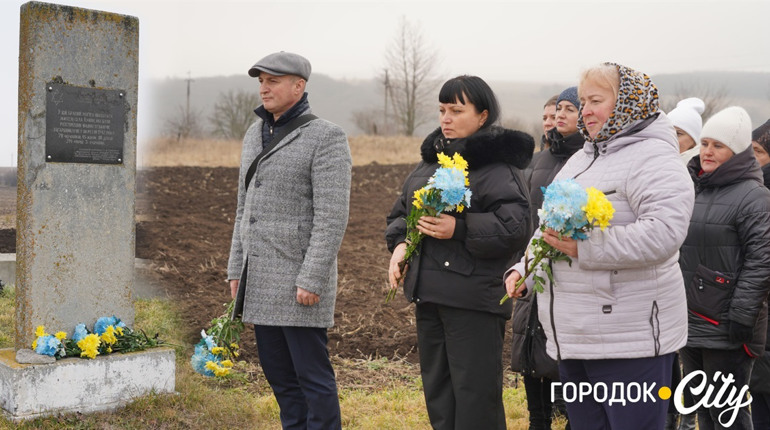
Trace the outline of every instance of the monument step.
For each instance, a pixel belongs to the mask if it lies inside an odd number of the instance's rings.
[[[119,353],[100,356],[94,359],[66,358],[50,364],[20,364],[15,362],[15,349],[0,349],[0,403],[7,418],[15,422],[53,414],[75,412],[84,413],[114,410],[137,398],[151,393],[158,394],[173,393],[175,389],[175,375],[176,363],[174,350],[165,346],[144,351],[123,354]]]

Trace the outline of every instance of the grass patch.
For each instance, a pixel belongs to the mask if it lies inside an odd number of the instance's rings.
[[[15,424],[0,417],[0,429],[200,429],[217,428],[280,429],[279,408],[259,367],[251,363],[241,362],[236,365],[242,376],[222,381],[195,374],[189,363],[193,347],[186,339],[186,330],[172,302],[165,300],[137,300],[135,307],[135,329],[140,329],[149,334],[161,333],[161,338],[174,345],[176,353],[176,394],[145,396],[116,411],[84,415],[68,414],[37,419]],[[407,429],[411,430],[430,429],[417,366],[404,361],[383,359],[355,360],[333,357],[333,363],[338,374],[340,402],[344,429]],[[528,427],[526,403],[523,385],[516,386],[512,374],[508,371],[504,398],[508,430],[524,429]],[[0,347],[13,347],[14,288],[6,288],[0,295]],[[553,429],[564,429],[564,420],[557,420]]]
[[[11,285],[6,285],[0,293],[0,348],[9,348],[14,346],[15,338],[15,330],[14,326],[15,316],[15,288]]]

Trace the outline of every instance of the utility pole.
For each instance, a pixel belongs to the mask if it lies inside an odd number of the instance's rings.
[[[190,111],[191,82],[192,84],[193,80],[191,77],[191,73],[192,72],[188,71],[188,77],[186,80],[187,89],[186,100],[186,107],[184,115],[183,124],[182,129],[178,131],[177,136],[177,141],[179,141],[183,134],[186,138],[190,133],[192,126]]]
[[[383,134],[389,134],[388,121],[388,98],[390,90],[390,87],[388,71],[389,70],[385,69],[384,86],[385,87],[384,92],[384,108],[383,115],[384,113],[383,124]]]
[[[191,79],[191,73],[192,72],[188,71],[188,78],[186,79],[187,85],[187,95],[186,112],[186,116],[189,120],[190,108],[190,102],[191,86],[191,82],[193,82],[193,79]]]

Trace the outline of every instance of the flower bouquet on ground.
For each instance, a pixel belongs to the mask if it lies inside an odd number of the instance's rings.
[[[544,200],[542,208],[538,210],[538,215],[541,222],[540,228],[541,232],[549,228],[558,232],[560,237],[567,237],[577,240],[584,240],[588,238],[588,232],[597,225],[602,231],[607,227],[614,214],[614,209],[611,203],[602,192],[592,187],[584,189],[573,179],[556,180],[546,188],[542,188],[544,193]],[[537,293],[543,292],[545,280],[537,274],[539,269],[546,273],[550,282],[553,283],[553,276],[549,262],[562,261],[572,262],[570,257],[546,243],[542,236],[532,240],[525,254],[525,272],[516,284],[518,288],[532,273],[534,282],[533,291]],[[501,305],[509,298],[507,294],[500,301]]]
[[[153,337],[149,337],[142,331],[137,332],[132,330],[116,317],[100,317],[93,326],[93,331],[89,331],[83,322],[77,325],[71,338],[67,338],[67,333],[61,331],[52,335],[47,333],[44,326],[38,326],[36,330],[36,338],[32,345],[32,349],[39,354],[51,356],[56,358],[73,357],[94,358],[98,355],[102,355],[117,352],[130,352],[143,350],[164,344],[164,342],[158,339],[158,333]]]
[[[407,245],[405,257],[398,265],[403,278],[406,266],[411,260],[424,236],[417,228],[418,220],[423,216],[431,216],[435,217],[442,213],[454,211],[461,212],[470,205],[471,195],[468,178],[468,163],[458,152],[452,157],[447,156],[443,153],[438,153],[438,161],[440,166],[429,180],[426,186],[414,192],[411,211],[406,219],[407,232],[406,241]],[[390,288],[386,297],[386,303],[395,296],[396,288]]]
[[[201,330],[201,341],[195,346],[195,350],[191,360],[191,365],[196,372],[206,376],[214,376],[220,378],[230,375],[236,358],[240,355],[239,348],[240,336],[245,326],[240,319],[231,320],[235,299],[227,305],[225,313],[211,321],[211,326],[208,330]]]

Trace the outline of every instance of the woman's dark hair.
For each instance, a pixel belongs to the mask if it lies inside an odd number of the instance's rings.
[[[457,103],[466,104],[465,98],[474,105],[479,114],[487,109],[488,115],[487,119],[481,128],[485,128],[496,123],[500,116],[500,108],[496,97],[493,91],[485,81],[477,76],[462,75],[446,81],[439,92],[439,103]]]

